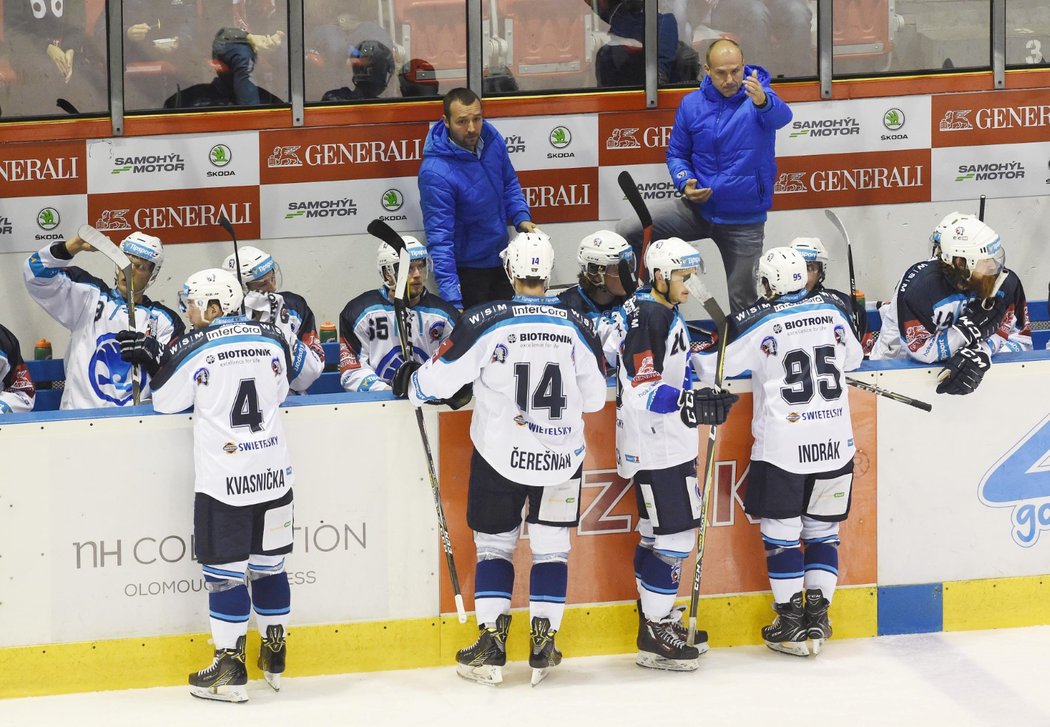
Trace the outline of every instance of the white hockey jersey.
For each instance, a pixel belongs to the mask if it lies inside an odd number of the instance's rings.
[[[583,413],[597,411],[604,406],[607,389],[600,345],[585,319],[574,311],[559,306],[556,297],[516,296],[513,301],[484,304],[465,311],[451,336],[413,376],[408,398],[417,406],[428,400],[448,398],[472,381],[475,401],[470,433],[476,450],[501,476],[519,484],[539,486],[561,485],[573,476],[582,463],[586,449],[583,431]]]
[[[368,291],[349,301],[339,316],[340,346],[340,382],[345,391],[388,391],[394,374],[403,362],[393,304],[385,287]],[[418,304],[409,308],[412,318],[410,337],[415,359],[420,362],[428,360],[451,334],[461,314],[455,307],[428,291],[424,291]]]
[[[130,329],[127,302],[118,291],[69,263],[63,242],[30,255],[24,267],[24,277],[29,295],[71,333],[69,345],[64,357],[66,381],[60,409],[79,409],[133,405],[132,366],[121,359],[115,333]],[[136,308],[136,329],[167,344],[182,334],[185,329],[182,319],[170,309],[144,296]],[[141,400],[146,401],[150,396],[149,376],[142,370]]]
[[[35,388],[31,377],[21,354],[17,338],[5,327],[0,324],[0,414],[31,412],[35,402]]]
[[[231,505],[242,506],[279,499],[293,484],[294,476],[279,407],[290,391],[291,359],[285,335],[276,327],[237,316],[218,318],[211,326],[186,334],[173,345],[171,358],[162,366],[153,380],[153,408],[160,413],[176,413],[193,406],[195,490]]]
[[[856,369],[863,360],[863,350],[853,330],[847,306],[837,295],[826,291],[810,293],[803,291],[779,297],[776,302],[763,301],[730,317],[723,375],[728,378],[751,370],[753,390],[752,432],[754,437],[751,459],[766,462],[798,475],[837,470],[852,458],[855,451],[845,372]],[[715,379],[716,349],[712,347],[690,356],[699,377],[710,384]]]
[[[677,308],[668,308],[653,298],[648,288],[639,291],[624,304],[627,332],[620,355],[617,386],[617,420],[616,441],[617,471],[627,479],[640,470],[664,469],[697,459],[699,440],[697,431],[686,426],[679,415],[678,399],[683,389],[691,388],[692,379],[688,364],[689,339],[685,322]]]
[[[315,316],[303,296],[287,291],[277,293],[248,292],[245,296],[245,306],[252,311],[250,315],[252,319],[271,323],[281,330],[289,344],[292,352],[293,372],[291,387],[296,393],[305,393],[323,372],[325,365],[325,356],[316,328]]]
[[[622,302],[615,302],[606,306],[600,306],[588,296],[579,284],[560,293],[558,297],[562,304],[579,312],[588,320],[601,343],[608,367],[611,371],[616,366],[620,348],[626,333],[625,315]]]

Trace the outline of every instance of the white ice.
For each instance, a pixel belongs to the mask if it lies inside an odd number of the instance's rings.
[[[841,640],[832,639],[819,657],[800,658],[774,653],[763,647],[715,648],[701,658],[701,668],[695,673],[654,672],[635,667],[632,655],[568,658],[538,687],[530,688],[528,664],[513,662],[504,669],[504,684],[496,689],[458,679],[453,667],[304,678],[285,678],[279,695],[260,681],[249,683],[250,702],[240,705],[192,699],[184,686],[9,700],[0,700],[0,726],[13,727],[48,725],[164,727],[233,726],[394,725],[505,727],[517,725],[683,727],[687,725],[746,725],[889,726],[1050,725],[1050,702],[1046,698],[1046,668],[1050,651],[1050,626],[1024,628]],[[294,665],[294,644],[290,644],[290,659]]]

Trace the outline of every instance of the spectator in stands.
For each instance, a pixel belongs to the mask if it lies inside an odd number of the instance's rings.
[[[816,64],[811,37],[813,13],[808,0],[716,0],[712,3],[710,12],[710,27],[732,34],[741,46],[749,48],[759,58],[759,62],[770,64],[774,59],[778,70],[785,77],[816,76]],[[702,9],[705,2],[690,4]]]
[[[637,85],[644,85],[645,75],[644,46],[644,0],[585,0],[609,26],[610,41],[597,51],[595,62],[596,79],[599,87]],[[659,84],[691,82],[696,80],[699,72],[699,59],[692,47],[679,41],[678,22],[672,14],[658,13],[657,26],[658,49],[657,54]]]
[[[492,300],[509,300],[514,293],[498,255],[508,244],[508,222],[520,232],[531,232],[537,229],[508,155],[505,142],[494,126],[483,120],[481,99],[468,88],[456,88],[445,94],[443,122],[434,124],[427,136],[418,181],[425,230],[440,297],[461,309]]]
[[[345,86],[327,91],[322,98],[322,102],[343,102],[361,99],[377,99],[386,89],[393,75],[394,67],[394,57],[390,48],[377,40],[364,40],[357,47],[351,48],[347,64],[351,67],[353,88]]]
[[[682,197],[652,205],[653,239],[681,238],[687,241],[712,238],[718,248],[727,274],[730,308],[735,314],[756,301],[756,272],[764,241],[764,228],[776,176],[775,153],[775,131],[791,122],[792,110],[769,88],[770,74],[760,66],[745,65],[741,49],[731,40],[721,39],[710,46],[704,67],[705,77],[699,89],[683,97],[677,112],[666,156],[671,180]],[[642,227],[634,214],[620,221],[616,230],[638,250],[642,242]]]
[[[200,21],[197,4],[183,0],[124,0],[123,15],[126,28],[124,50],[125,62],[128,66],[145,62],[168,62],[174,67],[165,73],[174,73],[172,82],[185,87],[188,81],[194,78],[207,57],[204,40],[201,36]],[[126,77],[128,82],[134,84],[148,99],[159,91],[156,74],[137,75],[129,72]],[[164,101],[162,96],[156,99],[154,106],[159,108]]]
[[[439,95],[439,85],[433,65],[426,60],[415,58],[408,61],[402,68],[398,76],[400,95],[405,98],[411,98],[435,96]]]
[[[394,41],[387,29],[380,25],[375,0],[308,0],[305,6],[307,56],[310,63],[307,72],[307,100],[319,100],[331,90],[346,86],[346,80],[357,68],[354,64],[355,54],[365,41],[374,41],[384,47],[390,55],[391,72],[396,65]],[[385,85],[376,93],[368,88],[362,90],[358,98],[379,97],[386,89]],[[374,87],[374,81],[365,85]],[[366,90],[373,95],[364,96]]]

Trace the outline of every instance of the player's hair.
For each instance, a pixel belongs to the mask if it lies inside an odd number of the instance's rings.
[[[469,89],[464,87],[456,87],[445,94],[443,101],[444,118],[451,119],[451,106],[453,102],[458,102],[464,105],[470,105],[481,100],[476,93]]]

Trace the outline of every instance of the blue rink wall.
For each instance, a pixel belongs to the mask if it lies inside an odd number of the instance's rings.
[[[191,416],[157,416],[141,407],[88,419],[61,412],[6,418],[0,426],[0,446],[10,467],[0,492],[0,671],[21,676],[0,681],[0,697],[180,684],[209,658],[206,603],[190,540]],[[920,632],[999,628],[1050,623],[1050,585],[1050,397],[1045,393],[1050,355],[1033,352],[999,360],[970,398],[934,395],[936,369],[869,364],[855,376],[935,405],[930,415],[883,398],[877,401],[877,583],[839,589],[831,612],[836,639]],[[413,415],[408,405],[381,395],[333,394],[294,400],[283,411],[297,465],[296,552],[290,564],[294,595],[289,676],[451,665],[455,651],[475,638],[476,626],[439,613],[440,552],[421,457],[416,457]],[[558,642],[568,657],[633,652],[637,623],[634,602],[570,606]],[[759,628],[772,618],[769,593],[718,594],[702,598],[699,620],[715,647],[760,643]],[[528,617],[522,612],[512,624],[510,659],[526,658]],[[252,673],[259,640],[251,634],[248,660]],[[438,416],[426,412],[432,439],[437,440]],[[747,391],[746,379],[733,386]]]

